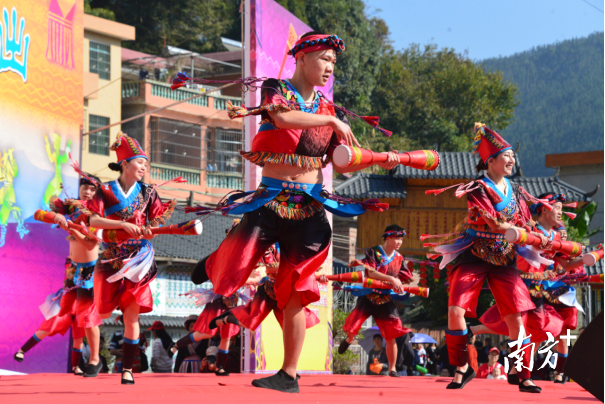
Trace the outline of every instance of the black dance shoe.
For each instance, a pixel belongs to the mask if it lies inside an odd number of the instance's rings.
[[[129,370],[123,370],[122,373],[121,384],[126,385],[133,385],[135,384],[133,375],[131,371]],[[133,378],[132,380],[126,379],[124,377],[124,373],[127,372],[131,375],[132,379]]]
[[[277,374],[267,377],[253,380],[251,384],[255,387],[270,389],[282,392],[293,393],[298,393],[300,392],[297,379],[293,378],[281,369]]]
[[[14,360],[15,360],[19,362],[23,362],[24,358],[24,353],[22,352],[16,352],[14,356]]]
[[[216,317],[211,320],[208,326],[210,330],[211,329],[215,329],[218,327],[217,322],[218,320],[222,320],[223,321],[223,325],[227,324],[226,319],[231,313],[228,311],[227,311],[223,313],[223,314]]]
[[[523,384],[526,381],[534,381],[530,378],[525,378],[520,381],[519,386],[519,391],[522,392],[535,393],[539,393],[541,392],[541,388],[535,385],[531,385],[527,386]]]
[[[76,367],[72,369],[72,373],[77,376],[83,376],[85,374],[80,368],[76,366]]]
[[[394,371],[390,371],[389,374],[390,377],[400,377],[400,374],[398,372]]]
[[[97,377],[100,372],[102,369],[103,365],[101,361],[99,359],[99,361],[96,365],[88,364],[86,368],[86,372],[82,375],[85,377]]]
[[[462,375],[462,379],[461,383],[457,383],[452,381],[446,388],[447,389],[461,389],[469,382],[476,377],[476,375],[472,367],[471,368],[469,364],[467,371],[463,373],[462,371],[456,370],[456,374],[457,373]]]
[[[560,381],[555,378],[554,383],[563,384],[564,384],[571,379],[566,375],[562,373],[561,373],[557,375],[562,377],[562,380],[560,380]]]
[[[223,369],[220,368],[216,370],[215,373],[216,376],[230,376],[230,373],[229,373]],[[221,371],[222,369],[222,373]]]
[[[343,354],[345,353],[350,345],[350,342],[349,344],[345,338],[340,344],[338,349],[338,353],[342,355]]]

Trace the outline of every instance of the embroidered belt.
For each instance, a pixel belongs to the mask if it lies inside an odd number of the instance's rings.
[[[504,240],[504,234],[498,233],[489,232],[473,230],[474,229],[466,229],[466,233],[472,237],[487,239],[498,240]]]
[[[228,198],[228,204],[222,214],[232,214],[237,215],[242,214],[256,210],[268,204],[278,196],[282,191],[289,190],[299,190],[304,192],[312,197],[317,201],[322,204],[325,209],[334,214],[339,216],[348,217],[357,216],[365,212],[366,209],[359,203],[344,203],[331,199],[329,193],[323,190],[323,184],[313,184],[284,181],[268,177],[262,177],[261,184],[258,190],[241,193],[232,196]],[[248,196],[250,196],[250,198],[241,203],[235,201]]]

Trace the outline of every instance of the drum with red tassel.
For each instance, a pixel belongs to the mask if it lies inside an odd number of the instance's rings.
[[[542,240],[538,237],[524,230],[511,228],[506,231],[505,238],[509,243],[525,245],[530,245],[540,249]],[[551,250],[575,257],[579,256],[583,250],[582,244],[570,241],[553,240]]]

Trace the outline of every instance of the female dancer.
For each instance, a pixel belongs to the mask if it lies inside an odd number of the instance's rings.
[[[474,151],[479,153],[481,160],[477,167],[478,172],[486,170],[485,175],[476,181],[458,188],[457,195],[466,193],[469,211],[468,223],[453,245],[435,247],[435,251],[443,254],[440,269],[456,258],[455,265],[449,276],[450,290],[446,337],[450,363],[457,366],[456,374],[447,389],[460,389],[476,376],[467,362],[467,330],[464,316],[476,317],[476,307],[482,284],[487,280],[499,310],[503,316],[509,329],[511,340],[517,340],[523,323],[520,313],[535,308],[515,265],[516,251],[515,246],[506,242],[502,236],[507,229],[526,226],[531,217],[525,199],[534,200],[525,190],[505,177],[511,175],[515,160],[512,148],[501,136],[480,123],[475,123],[476,134]],[[519,373],[522,379],[518,389],[523,392],[539,393],[541,389],[533,383],[529,369],[529,353],[523,356],[525,366]],[[524,339],[522,347],[528,347],[529,339]],[[539,236],[545,245],[547,239],[541,234]]]
[[[97,262],[94,274],[95,301],[101,318],[109,318],[114,309],[118,308],[123,312],[124,332],[122,384],[134,384],[132,369],[139,342],[139,313],[146,313],[152,311],[153,301],[149,283],[157,276],[157,268],[154,258],[153,246],[147,241],[154,237],[148,227],[156,227],[164,223],[172,214],[176,201],[162,203],[155,188],[141,182],[147,170],[147,157],[137,141],[120,132],[111,148],[117,155],[117,163],[110,163],[108,167],[121,173],[117,180],[102,184],[89,206],[90,224],[93,228],[110,230],[123,228],[132,238],[123,243],[107,243],[101,261]]]
[[[528,334],[532,334],[531,340],[537,344],[548,339],[547,332],[558,339],[561,334],[576,328],[578,309],[583,310],[575,298],[575,289],[561,282],[557,282],[556,278],[566,273],[577,274],[583,272],[582,257],[572,258],[547,250],[541,252],[541,256],[549,260],[554,260],[553,264],[548,265],[543,263],[538,266],[520,256],[517,257],[517,266],[521,272],[521,276],[528,288],[532,301],[537,307],[533,310],[522,313],[523,319]],[[561,239],[561,234],[553,229],[559,226],[563,212],[563,208],[566,201],[565,195],[552,193],[546,193],[539,196],[542,201],[531,205],[530,209],[537,217],[533,230],[543,234],[550,242]],[[497,307],[493,306],[480,318],[482,325],[470,327],[470,334],[494,333],[504,335],[509,335],[507,325],[500,315]],[[562,373],[568,352],[567,343],[558,343],[557,348],[558,358],[556,367],[558,372],[555,383],[566,383],[567,377]],[[514,367],[508,377],[509,383],[518,385],[518,377]],[[544,207],[547,202],[553,210],[549,210]]]
[[[92,198],[97,190],[100,180],[93,176],[81,177],[79,189],[79,200],[69,200],[62,201],[57,198],[51,198],[49,205],[56,214],[55,223],[71,234],[67,239],[70,244],[70,255],[66,262],[66,277],[60,297],[54,300],[54,306],[60,306],[58,313],[45,321],[30,339],[15,355],[15,360],[22,362],[26,352],[47,336],[52,336],[59,333],[63,336],[71,325],[73,341],[72,352],[72,371],[77,375],[83,375],[87,377],[96,377],[102,368],[99,356],[99,346],[100,336],[99,327],[102,323],[95,306],[93,291],[93,270],[98,257],[98,241],[66,226],[68,220],[77,222],[82,213],[76,206],[85,206]],[[91,352],[89,363],[84,374],[78,366],[82,354],[83,340],[84,334],[87,337]],[[45,316],[50,315],[49,310],[44,310]]]
[[[303,308],[321,297],[314,274],[327,257],[331,236],[331,228],[323,207],[335,214],[354,217],[375,206],[373,202],[361,204],[353,203],[343,204],[322,190],[322,168],[331,161],[334,149],[340,144],[358,145],[343,113],[314,89],[325,86],[333,72],[337,57],[344,49],[344,42],[336,36],[311,32],[304,35],[289,52],[296,60],[296,69],[291,80],[268,79],[263,83],[261,94],[262,105],[255,109],[236,108],[230,111],[230,116],[262,115],[262,124],[253,142],[251,151],[241,152],[244,158],[255,164],[263,167],[263,177],[258,190],[232,196],[226,203],[217,207],[225,213],[243,214],[241,223],[231,232],[216,251],[205,260],[204,267],[216,293],[229,297],[244,284],[267,249],[278,241],[281,250],[282,258],[275,282],[275,292],[278,304],[284,313],[284,360],[280,371],[276,375],[252,381],[253,386],[287,392],[299,392],[296,371],[306,332],[306,319]],[[396,153],[389,153],[387,162],[378,165],[391,170],[400,161]],[[340,172],[360,170],[370,165],[361,165],[348,169],[335,169]],[[243,203],[234,202],[247,196]]]

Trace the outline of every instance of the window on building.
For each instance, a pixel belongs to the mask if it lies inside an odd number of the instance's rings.
[[[151,162],[198,169],[201,169],[202,153],[201,125],[195,124],[169,119],[156,117],[151,117],[150,121],[151,143]]]
[[[206,139],[208,146],[208,162],[207,171],[227,173],[242,173],[243,169],[242,158],[239,152],[243,146],[243,138],[241,130],[217,128],[208,128],[206,132]]]
[[[90,58],[89,65],[89,72],[98,74],[101,79],[110,80],[111,77],[110,72],[110,46],[108,45],[92,41],[89,41],[89,54]]]
[[[89,139],[89,152],[91,153],[109,156],[109,142],[110,140],[109,129],[105,129],[88,135]],[[106,117],[89,114],[89,131],[101,128],[110,124],[110,119]]]

